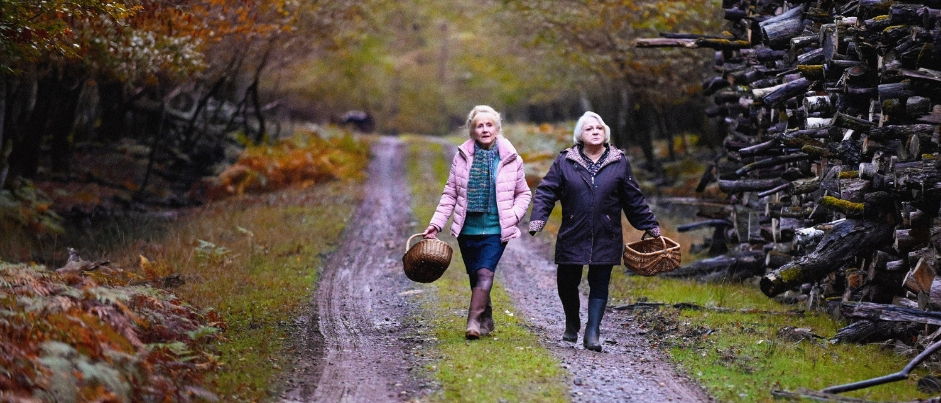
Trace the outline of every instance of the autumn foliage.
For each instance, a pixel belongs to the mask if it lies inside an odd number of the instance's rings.
[[[43,267],[0,262],[0,334],[3,338],[0,350],[0,402],[50,401],[66,402],[87,401],[151,402],[156,401],[184,402],[215,399],[212,393],[200,387],[201,374],[214,369],[218,362],[209,349],[210,342],[218,338],[218,331],[226,327],[214,311],[200,312],[165,291],[146,286],[107,286],[108,281],[122,279],[122,271],[105,267],[83,266],[94,271],[72,270],[69,265],[54,272]]]
[[[301,132],[290,138],[281,140],[272,145],[252,146],[243,151],[237,162],[229,167],[215,178],[202,182],[196,190],[210,200],[215,200],[233,195],[267,192],[294,186],[307,187],[318,183],[345,178],[360,178],[363,174],[363,169],[368,161],[368,146],[348,135],[324,139],[313,132]]]

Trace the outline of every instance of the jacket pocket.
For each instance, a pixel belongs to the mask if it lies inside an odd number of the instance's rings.
[[[619,223],[616,227],[614,221],[610,215],[605,214],[602,221],[603,223],[603,227],[606,233],[613,239],[618,238],[620,226],[619,227]]]

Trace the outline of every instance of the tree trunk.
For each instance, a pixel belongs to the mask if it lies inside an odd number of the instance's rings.
[[[636,120],[643,121],[644,124],[636,130],[634,130],[635,134],[636,144],[643,152],[648,164],[657,165],[657,158],[654,154],[653,149],[653,140],[651,137],[652,128],[656,118],[652,107],[647,107],[641,106],[639,113],[641,115],[636,117]],[[641,105],[648,105],[650,104],[640,99]]]
[[[920,137],[926,137],[930,138],[934,132],[938,129],[938,125],[932,124],[914,124],[912,125],[888,125],[876,128],[872,128],[868,134],[869,139],[880,141],[884,141],[892,139],[906,139],[913,135],[917,135]]]
[[[123,137],[127,135],[128,127],[128,114],[130,110],[130,104],[137,98],[143,96],[143,91],[127,99],[122,83],[115,81],[107,81],[99,84],[99,96],[101,112],[101,124],[97,130],[99,139],[108,142],[117,142]]]
[[[767,158],[748,164],[743,167],[735,171],[738,176],[742,176],[751,171],[757,169],[771,167],[788,163],[802,161],[811,159],[810,155],[803,153],[794,153],[789,155]]]
[[[669,161],[675,161],[676,159],[675,151],[673,145],[674,140],[672,133],[668,127],[665,114],[662,107],[658,105],[655,108],[656,118],[658,125],[659,132],[662,138],[666,139]]]
[[[895,231],[893,247],[897,252],[906,252],[912,250],[921,245],[927,244],[930,239],[929,228],[915,228],[913,229],[907,228],[905,229],[896,229]]]
[[[612,143],[621,148],[626,148],[637,141],[636,134],[639,130],[634,124],[637,119],[631,106],[632,102],[631,94],[628,87],[623,85],[609,84],[612,90],[611,92],[604,94],[605,98],[600,102],[598,102],[598,109],[585,109],[588,110],[593,110],[603,116],[614,116],[615,120],[610,126],[612,131],[611,135]]]
[[[907,98],[916,94],[910,88],[909,81],[904,81],[896,83],[879,84],[878,87],[879,99],[883,101],[890,99]]]
[[[15,177],[21,176],[28,178],[34,177],[38,170],[41,151],[42,138],[47,131],[54,116],[57,99],[52,94],[57,94],[58,81],[51,78],[44,78],[36,81],[36,100],[34,108],[24,114],[25,122],[18,124],[21,128],[14,138],[9,159],[9,173]]]
[[[78,101],[84,84],[82,80],[75,79],[75,83],[59,81],[55,96],[57,100],[54,111],[49,124],[47,133],[50,137],[50,155],[51,171],[59,173],[68,173],[71,169],[74,144],[73,132]]]
[[[894,226],[886,220],[867,220],[847,219],[834,226],[826,233],[813,252],[781,267],[766,275],[760,280],[760,288],[768,297],[773,297],[791,288],[807,282],[815,281],[840,268],[843,264],[862,252],[868,252],[873,247],[884,243],[891,239]]]
[[[2,190],[5,184],[6,176],[8,169],[8,153],[5,152],[7,143],[4,136],[5,121],[7,101],[7,87],[8,81],[6,77],[0,77],[0,190]]]
[[[842,113],[837,112],[833,118],[832,126],[850,129],[861,132],[869,132],[874,125],[872,122]]]
[[[786,49],[790,44],[790,38],[797,36],[803,31],[804,25],[802,16],[804,9],[804,4],[800,6],[792,9],[782,14],[768,19],[759,23],[761,35],[770,48],[775,49]]]
[[[941,189],[941,160],[921,160],[914,166],[896,169],[897,180],[896,185],[900,188],[907,188],[915,190],[922,190],[927,191]]]
[[[265,138],[267,133],[266,128],[265,118],[260,101],[258,88],[261,74],[267,64],[271,49],[270,42],[266,48],[265,52],[256,68],[252,83],[249,87],[249,92],[245,94],[248,98],[250,94],[250,99],[254,109],[254,114],[259,126],[255,138],[255,144],[261,144]],[[248,124],[246,121],[246,127]]]
[[[744,251],[700,260],[670,272],[660,274],[660,276],[676,278],[699,277],[705,277],[712,281],[739,281],[763,272],[765,256],[762,251]]]
[[[841,329],[834,335],[832,339],[842,343],[855,343],[862,344],[875,343],[897,338],[903,335],[909,336],[918,331],[921,326],[917,324],[908,322],[893,322],[877,320],[858,320]]]
[[[729,194],[734,194],[742,192],[755,191],[763,191],[773,189],[789,183],[785,179],[779,178],[773,179],[754,179],[732,180],[718,180],[720,190]]]
[[[941,326],[941,312],[933,311],[927,311],[895,305],[860,302],[856,303],[844,302],[841,306],[841,310],[844,317],[855,319],[862,319],[876,321],[907,322]]]
[[[153,171],[153,167],[160,149],[161,141],[166,136],[162,135],[164,129],[164,125],[167,119],[166,111],[167,109],[166,102],[160,102],[160,121],[156,132],[153,137],[148,158],[148,163],[141,184],[134,195],[134,199],[140,199],[144,195]]]

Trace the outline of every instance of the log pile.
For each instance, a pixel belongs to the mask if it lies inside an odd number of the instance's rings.
[[[723,0],[728,31],[722,37],[670,34],[661,38],[637,40],[637,47],[677,46],[715,49],[715,76],[703,82],[703,92],[715,102],[707,113],[725,124],[724,152],[704,174],[699,190],[714,182],[728,197],[727,207],[700,212],[704,220],[679,227],[680,231],[708,226],[716,230],[706,245],[713,256],[665,275],[731,280],[760,277],[760,289],[770,297],[786,297],[837,312],[854,312],[853,303],[862,302],[941,311],[941,280],[939,262],[941,247],[941,146],[938,139],[941,120],[941,0],[909,1],[871,0],[834,1]]]

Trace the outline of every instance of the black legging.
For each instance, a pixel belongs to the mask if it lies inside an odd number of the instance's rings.
[[[495,274],[494,272],[486,268],[481,268],[469,274],[469,278],[470,284],[471,289],[476,288],[480,288],[488,291],[492,289],[493,278]]]
[[[557,273],[557,281],[559,296],[564,300],[571,297],[577,297],[578,293],[578,286],[581,280],[582,270],[583,265],[574,265],[560,264]],[[608,287],[613,265],[589,265],[588,273],[589,293],[589,299],[602,299],[607,300],[608,296]]]

